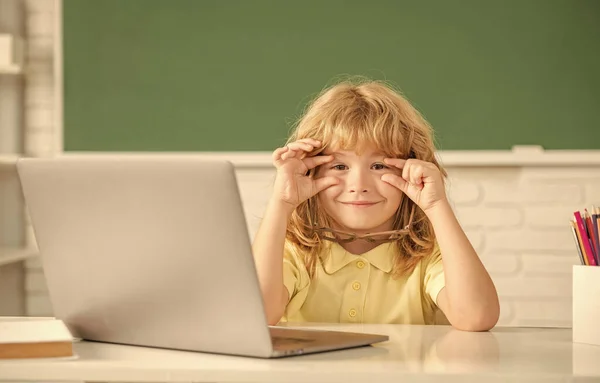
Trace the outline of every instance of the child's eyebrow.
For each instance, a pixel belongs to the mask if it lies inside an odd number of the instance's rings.
[[[326,155],[330,155],[334,157],[334,159],[341,158],[347,158],[349,155],[342,152],[324,152],[321,154]],[[385,159],[386,155],[386,154],[382,152],[378,152],[368,155],[368,159],[378,159],[384,157]]]
[[[382,159],[387,157],[385,153],[372,153],[368,158],[372,160],[377,160]]]
[[[321,154],[329,156],[334,156],[334,158],[340,157],[344,157],[348,156],[340,152],[324,152]]]

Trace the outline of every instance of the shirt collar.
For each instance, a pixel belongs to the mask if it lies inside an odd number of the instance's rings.
[[[360,255],[355,255],[348,252],[338,243],[327,244],[321,254],[323,267],[328,274],[332,274],[338,271],[350,263],[359,259],[363,258],[371,264],[385,273],[390,273],[393,267],[395,257],[397,249],[393,242],[388,242],[379,245],[371,250]]]

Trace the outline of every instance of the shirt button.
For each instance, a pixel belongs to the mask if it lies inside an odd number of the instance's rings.
[[[354,309],[350,309],[349,312],[349,317],[353,318],[356,317],[357,313],[358,312]]]
[[[355,290],[359,290],[361,288],[361,284],[359,282],[355,282],[352,284],[352,288]]]
[[[365,263],[362,261],[358,261],[356,264],[357,268],[361,269],[365,267]]]

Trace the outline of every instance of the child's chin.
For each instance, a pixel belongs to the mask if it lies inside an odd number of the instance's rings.
[[[354,222],[348,222],[343,225],[347,228],[347,231],[356,232],[372,232],[375,230],[372,228],[377,226],[375,225],[366,225],[363,221],[362,223]]]

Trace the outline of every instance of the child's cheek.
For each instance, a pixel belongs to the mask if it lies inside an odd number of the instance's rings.
[[[327,188],[319,192],[319,197],[321,201],[326,203],[328,202],[332,202],[338,199],[338,198],[343,192],[344,188],[338,184]]]

